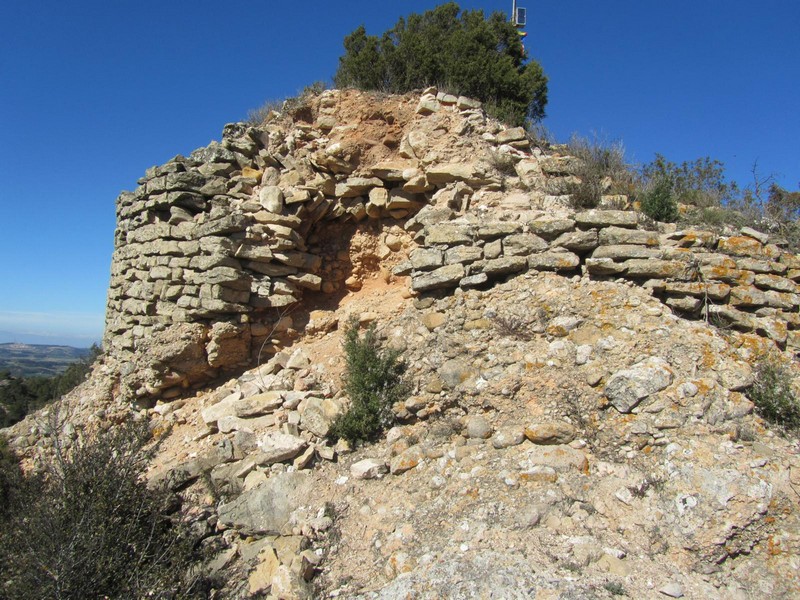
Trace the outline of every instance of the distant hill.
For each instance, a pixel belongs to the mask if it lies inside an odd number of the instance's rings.
[[[0,345],[0,371],[8,371],[14,376],[20,377],[37,376],[52,376],[63,372],[69,365],[89,356],[92,351],[88,348],[77,348],[69,346],[51,345],[37,345],[18,343],[5,343]]]

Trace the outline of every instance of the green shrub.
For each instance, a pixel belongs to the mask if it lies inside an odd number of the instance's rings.
[[[350,408],[334,422],[330,434],[335,438],[342,438],[352,443],[374,440],[393,420],[392,406],[396,402],[402,400],[408,395],[409,387],[402,377],[406,367],[399,359],[399,351],[382,349],[376,335],[374,323],[367,329],[363,337],[359,336],[357,323],[351,321],[345,334],[344,348],[346,356],[346,371],[344,377],[344,388],[351,402]]]
[[[89,442],[75,442],[69,452],[57,450],[55,467],[45,473],[27,478],[15,494],[7,521],[0,532],[0,596],[22,600],[46,598],[69,599],[101,598],[192,597],[197,583],[185,578],[192,559],[192,544],[185,527],[168,514],[169,498],[166,493],[148,488],[142,476],[150,455],[146,448],[150,438],[147,423],[119,425],[99,439]]]
[[[10,509],[13,502],[15,492],[19,489],[22,478],[18,460],[16,456],[9,446],[5,438],[0,435],[0,523],[4,522],[11,513]]]
[[[755,382],[747,394],[754,404],[759,415],[767,421],[776,425],[788,431],[797,431],[800,427],[800,402],[795,395],[791,385],[791,375],[787,368],[783,366],[775,360],[763,359],[757,365],[755,372]]]
[[[672,183],[672,190],[677,202],[696,206],[702,208],[724,206],[735,199],[739,192],[739,188],[735,183],[726,181],[724,174],[724,165],[721,161],[707,157],[701,158],[691,161],[685,161],[680,164],[673,163],[660,154],[656,154],[655,160],[643,166],[641,170],[642,178],[648,182],[654,182],[668,178]]]
[[[664,222],[675,222],[679,216],[677,204],[674,198],[672,181],[668,177],[663,177],[653,182],[649,189],[644,192],[641,199],[641,209],[644,214],[657,221]]]
[[[495,12],[486,19],[482,11],[461,11],[456,3],[448,2],[422,14],[412,14],[400,20],[380,37],[368,35],[362,25],[344,38],[344,52],[333,80],[338,87],[351,87],[395,93],[403,93],[433,85],[439,85],[453,92],[481,100],[488,113],[510,124],[521,125],[527,120],[536,121],[542,120],[547,99],[547,79],[537,61],[526,62],[527,57],[516,29],[503,13]]]

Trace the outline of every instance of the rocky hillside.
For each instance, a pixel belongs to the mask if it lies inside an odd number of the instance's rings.
[[[756,363],[766,355],[791,366],[800,341],[800,259],[755,230],[715,233],[650,222],[629,207],[626,197],[606,196],[597,210],[575,212],[561,191],[575,176],[575,159],[532,144],[522,129],[507,129],[487,118],[477,102],[428,90],[421,96],[394,97],[335,90],[295,103],[258,126],[227,125],[221,141],[149,170],[135,191],[120,196],[103,360],[89,381],[66,399],[65,438],[91,435],[127,418],[147,418],[163,444],[149,477],[182,495],[187,517],[217,553],[208,569],[229,576],[218,597],[338,598],[788,598],[800,595],[798,513],[800,502],[800,445],[763,423],[748,396]],[[379,443],[352,449],[329,438],[331,423],[350,403],[342,389],[342,330],[352,321],[374,325],[384,344],[402,352],[413,393],[393,408],[397,423]],[[8,431],[15,447],[34,466],[48,456],[48,429],[32,418]]]

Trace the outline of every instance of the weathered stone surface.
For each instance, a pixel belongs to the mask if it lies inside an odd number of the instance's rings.
[[[436,185],[441,185],[457,181],[462,181],[469,182],[477,178],[477,172],[476,165],[469,163],[453,163],[451,164],[440,164],[428,168],[425,173],[427,181],[431,184]]]
[[[597,231],[593,229],[582,231],[572,231],[564,233],[557,238],[552,243],[553,246],[562,247],[568,250],[579,252],[586,252],[595,249],[599,243]]]
[[[423,273],[415,274],[412,278],[412,289],[415,291],[426,291],[450,287],[455,287],[458,283],[465,275],[464,265],[460,264],[454,264],[441,267],[432,271]]]
[[[276,535],[282,533],[289,522],[290,515],[302,505],[308,503],[312,487],[311,477],[305,472],[287,472],[274,475],[261,485],[242,494],[231,502],[222,504],[218,509],[219,521],[227,526],[240,530],[245,533]]]
[[[627,275],[631,277],[666,278],[687,279],[691,276],[687,271],[687,266],[684,262],[653,259],[630,259],[622,263],[626,270]]]
[[[753,287],[738,286],[731,289],[730,304],[735,307],[750,307],[763,306],[768,304],[767,294]]]
[[[776,246],[768,244],[765,245],[756,239],[746,236],[735,236],[727,238],[721,238],[718,243],[717,250],[721,252],[736,256],[741,256],[759,258],[778,259],[781,255],[780,249]]]
[[[549,174],[554,175],[573,174],[578,168],[581,162],[574,157],[564,156],[542,156],[538,159],[543,172]]]
[[[269,546],[259,553],[257,566],[251,571],[248,577],[248,587],[251,595],[255,595],[264,593],[270,590],[273,578],[276,573],[280,563],[273,547]]]
[[[625,260],[631,258],[641,259],[658,258],[661,256],[661,250],[657,248],[650,248],[639,245],[609,245],[597,247],[592,254],[592,258],[599,259],[609,258],[615,260]]]
[[[438,370],[439,376],[449,389],[453,389],[476,375],[474,368],[469,363],[462,359],[452,359],[445,362]]]
[[[321,438],[327,436],[333,422],[341,411],[341,407],[334,400],[309,397],[305,402],[301,415],[301,427]]]
[[[652,357],[627,369],[619,371],[612,375],[605,387],[604,393],[612,406],[622,413],[631,412],[642,400],[655,393],[664,389],[672,383],[674,375],[672,369],[664,359]]]
[[[528,258],[528,267],[540,271],[569,271],[578,268],[582,260],[576,255],[571,252],[543,252],[539,254],[531,254]]]
[[[445,253],[445,263],[449,265],[459,263],[465,264],[477,261],[483,258],[483,253],[480,247],[469,245],[462,245],[453,247],[447,249]]]
[[[515,257],[504,257],[486,261],[480,265],[480,271],[491,277],[495,277],[522,271],[528,269],[528,260],[524,257]]]
[[[524,427],[511,427],[509,428],[504,428],[497,431],[491,436],[491,442],[494,448],[501,449],[519,445],[522,444],[525,439]]]
[[[366,458],[352,464],[350,468],[351,475],[356,479],[364,480],[377,478],[384,474],[388,473],[388,468],[385,462],[379,459]]]
[[[530,232],[543,238],[549,240],[555,239],[562,234],[573,230],[576,222],[572,219],[548,219],[542,218],[528,222],[528,227]]]
[[[522,468],[521,479],[526,480],[525,474],[539,466],[548,467],[559,473],[566,473],[574,471],[586,474],[589,470],[589,464],[586,455],[579,450],[574,449],[567,445],[533,445],[525,452],[524,459],[520,464]]]
[[[335,196],[341,198],[350,198],[363,195],[373,188],[383,186],[383,182],[376,177],[369,178],[359,177],[352,177],[341,183],[336,184],[335,191]]]
[[[519,233],[523,226],[518,222],[496,221],[495,222],[481,223],[477,226],[476,234],[477,238],[487,240],[494,239],[513,234]]]
[[[665,303],[670,307],[681,313],[695,314],[699,312],[703,305],[702,300],[695,297],[687,296],[685,297],[670,297],[666,298]]]
[[[465,97],[466,96],[459,96],[456,103],[458,108],[462,110],[473,109],[477,109],[483,105],[480,101]]]
[[[261,438],[258,443],[259,450],[256,454],[255,461],[259,464],[264,465],[287,461],[296,457],[305,449],[307,444],[305,440],[299,437],[279,432],[270,432]]]
[[[599,236],[599,243],[602,245],[635,245],[658,246],[660,242],[659,235],[656,233],[648,231],[627,229],[621,227],[612,226],[601,229]]]
[[[547,250],[548,246],[547,242],[534,234],[526,233],[521,234],[514,234],[506,236],[503,241],[503,247],[504,253],[508,256],[526,256],[532,253]]]
[[[577,432],[576,428],[571,424],[561,421],[550,421],[552,422],[537,423],[526,426],[523,435],[534,444],[546,445],[567,444],[575,439]]]
[[[259,201],[264,208],[269,212],[278,214],[282,212],[284,207],[284,194],[280,187],[276,186],[264,186],[259,192]]]
[[[638,222],[638,213],[628,211],[606,210],[590,210],[575,214],[574,218],[577,224],[582,227],[597,227],[599,228],[613,226],[632,228],[637,226]]]
[[[523,140],[527,139],[526,133],[524,127],[515,127],[513,128],[506,129],[497,133],[496,138],[498,144],[507,144],[511,142]]]
[[[434,248],[415,248],[410,255],[410,262],[414,269],[423,270],[427,270],[443,266],[444,262],[444,256],[441,250]]]
[[[389,469],[392,475],[399,475],[416,467],[425,457],[424,451],[418,444],[409,448],[391,460]]]
[[[797,293],[800,291],[800,287],[793,281],[777,275],[760,273],[755,275],[754,280],[754,286],[764,289],[770,289],[782,292],[791,293]]]
[[[618,263],[610,258],[590,258],[584,261],[588,272],[593,275],[603,276],[623,274],[626,272],[626,268],[623,263]]]
[[[473,228],[467,225],[451,223],[443,223],[445,224],[433,225],[426,227],[425,234],[425,238],[426,244],[442,244],[451,245],[472,243]]]
[[[668,293],[683,294],[701,298],[707,297],[713,301],[720,302],[727,300],[731,289],[729,285],[722,283],[688,282],[665,282],[665,291]]]
[[[466,437],[474,439],[487,439],[492,435],[493,429],[492,427],[485,417],[478,415],[468,417],[465,423],[465,431]]]
[[[673,244],[682,247],[701,247],[712,248],[716,247],[718,236],[711,232],[699,230],[681,230],[666,235],[666,244]]]
[[[724,266],[706,265],[700,265],[700,272],[704,280],[716,280],[731,284],[737,284],[747,286],[754,284],[755,277],[752,272]]]

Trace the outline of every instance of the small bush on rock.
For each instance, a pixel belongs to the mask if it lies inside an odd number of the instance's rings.
[[[791,385],[791,377],[788,369],[777,362],[769,359],[764,359],[759,362],[755,371],[755,381],[748,394],[760,416],[769,422],[777,425],[788,431],[795,431],[800,430],[800,402],[795,395]]]
[[[581,181],[568,184],[563,192],[570,195],[572,206],[577,209],[590,209],[599,206],[603,194],[627,193],[632,184],[633,174],[624,159],[624,148],[619,144],[607,144],[596,139],[590,140],[575,135],[566,147],[569,154],[579,159],[579,163],[574,173]]]
[[[673,195],[673,188],[672,181],[665,176],[654,181],[647,191],[643,195],[641,201],[641,209],[644,214],[656,221],[665,222],[672,222],[676,221],[679,215],[677,205]]]
[[[382,348],[377,337],[374,324],[369,327],[363,336],[359,336],[357,323],[351,321],[345,334],[346,371],[344,378],[345,390],[351,401],[350,408],[334,422],[331,431],[333,437],[342,438],[352,443],[374,440],[393,420],[392,406],[396,402],[403,400],[408,394],[408,384],[402,379],[406,367],[399,359],[400,352]]]

